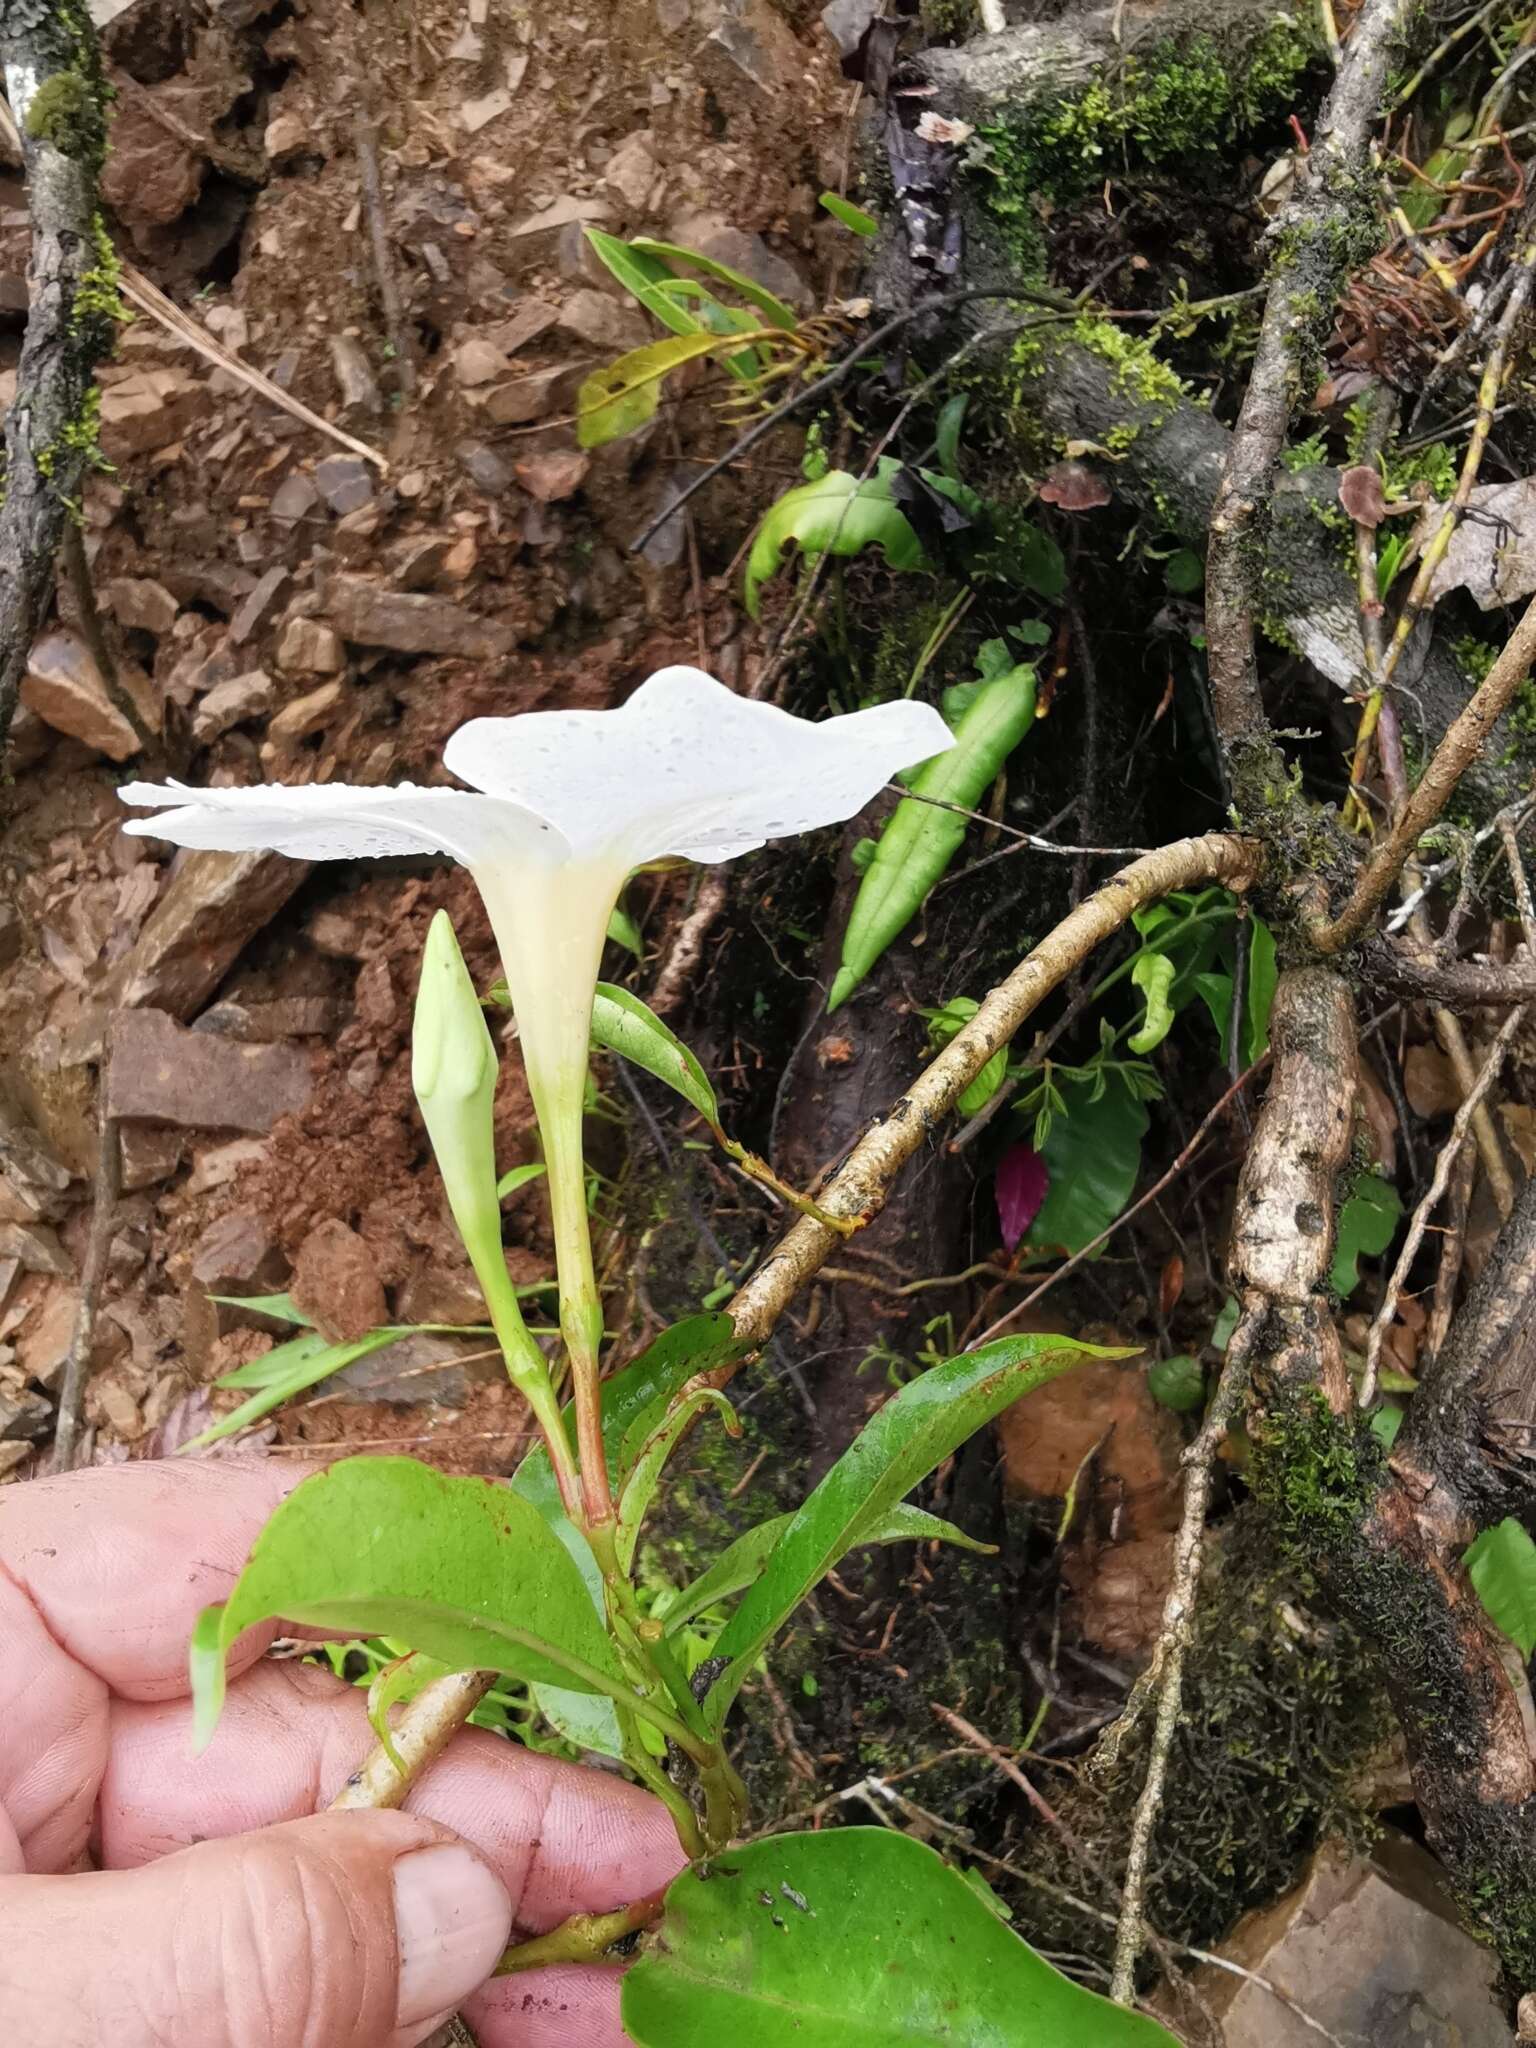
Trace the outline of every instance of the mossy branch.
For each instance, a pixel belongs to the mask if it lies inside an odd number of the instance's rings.
[[[33,232],[28,325],[18,369],[18,394],[5,423],[4,501],[0,506],[0,748],[9,732],[28,655],[51,599],[54,565],[67,518],[76,517],[84,477],[98,461],[96,363],[110,350],[116,309],[116,258],[97,209],[97,183],[105,148],[110,95],[90,17],[76,0],[45,6],[38,0],[0,0],[0,49],[10,101],[23,133]]]

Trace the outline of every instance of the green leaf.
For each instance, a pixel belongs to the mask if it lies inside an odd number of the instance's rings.
[[[619,1054],[671,1086],[718,1131],[720,1118],[717,1099],[703,1067],[694,1054],[642,1000],[620,986],[598,982],[593,1006],[591,1034],[593,1042]]]
[[[795,1514],[775,1546],[763,1572],[721,1635],[716,1653],[733,1660],[708,1695],[707,1713],[718,1729],[741,1684],[770,1639],[826,1573],[930,1471],[1003,1408],[1075,1364],[1080,1356],[1123,1356],[1062,1337],[1033,1334],[1006,1338],[938,1364],[902,1387],[875,1415]]]
[[[1146,1009],[1143,1025],[1129,1038],[1129,1048],[1138,1055],[1145,1055],[1162,1043],[1174,1023],[1174,1011],[1169,998],[1176,972],[1175,961],[1165,953],[1143,951],[1135,958],[1131,971],[1131,982],[1143,993]]]
[[[634,1362],[602,1383],[603,1435],[613,1484],[621,1489],[639,1450],[688,1379],[738,1355],[744,1350],[728,1315],[707,1314],[690,1317],[662,1332]],[[512,1489],[536,1508],[576,1564],[596,1615],[604,1616],[602,1576],[586,1540],[564,1514],[547,1450],[539,1444],[524,1459],[510,1482]],[[619,1758],[624,1753],[619,1723],[611,1702],[553,1686],[534,1686],[536,1703],[562,1736],[582,1747]],[[574,1404],[564,1409],[568,1431],[574,1436]]]
[[[1054,1118],[1041,1150],[1049,1175],[1048,1192],[1028,1231],[1028,1242],[1035,1247],[1063,1248],[1070,1253],[1081,1250],[1121,1214],[1132,1196],[1140,1166],[1141,1146],[1149,1122],[1146,1108],[1116,1075],[1110,1075],[1099,1098],[1093,1101],[1089,1084],[1064,1079],[1060,1085],[1065,1110]]]
[[[790,489],[769,509],[754,539],[745,572],[744,603],[752,618],[760,617],[760,587],[780,569],[784,546],[794,541],[808,560],[827,553],[840,557],[852,556],[871,546],[881,546],[891,570],[923,568],[926,562],[918,536],[892,498],[888,473],[861,480],[845,470],[829,470],[822,478]]]
[[[857,893],[843,937],[841,963],[828,997],[829,1013],[845,1001],[914,916],[959,850],[969,821],[959,812],[939,807],[946,802],[973,809],[1034,721],[1036,697],[1035,670],[1028,664],[1012,667],[982,684],[959,722],[954,747],[922,764],[906,778],[912,794],[897,804]]]
[[[622,908],[616,906],[609,917],[606,932],[607,939],[629,951],[637,961],[644,961],[644,944],[640,930],[634,919]]]
[[[1261,918],[1250,913],[1249,955],[1244,1000],[1243,1040],[1242,1059],[1245,1068],[1267,1052],[1269,1042],[1268,1023],[1278,980],[1277,952],[1272,932]]]
[[[979,1114],[1006,1079],[1009,1050],[1004,1046],[993,1055],[957,1100],[957,1110],[961,1117],[969,1118]],[[977,1013],[980,1006],[976,1000],[965,997],[954,997],[939,1010],[923,1013],[929,1021],[929,1036],[936,1049],[942,1050]]]
[[[397,1328],[381,1328],[349,1343],[333,1344],[318,1331],[307,1331],[219,1379],[218,1386],[234,1389],[249,1387],[255,1390],[249,1399],[177,1448],[176,1456],[191,1453],[254,1424],[287,1400],[360,1359],[398,1340],[406,1332]]]
[[[666,1462],[682,1438],[704,1409],[712,1406],[719,1412],[729,1436],[740,1437],[741,1426],[727,1397],[709,1386],[684,1391],[640,1444],[624,1481],[618,1505],[615,1542],[621,1568],[628,1573],[632,1566],[644,1518],[660,1484]]]
[[[1063,1977],[1006,1926],[992,1906],[930,1848],[892,1829],[869,1827],[774,1836],[725,1852],[705,1867],[686,1870],[670,1887],[659,1937],[623,1978],[622,2024],[638,2048],[715,2048],[731,2040],[759,2048],[989,2048],[1176,2048],[1174,2037],[1153,2021],[1104,1999]]]
[[[630,248],[644,255],[685,265],[728,285],[765,317],[769,324],[784,331],[795,331],[798,326],[797,316],[790,306],[757,281],[730,267],[689,247],[642,236],[634,238]]]
[[[544,1174],[546,1170],[544,1163],[535,1161],[525,1163],[513,1168],[498,1181],[496,1191],[498,1200],[504,1200],[518,1190]]]
[[[203,1610],[194,1629],[191,1670],[198,1747],[210,1737],[222,1705],[226,1651],[243,1630],[270,1617],[353,1635],[389,1635],[455,1669],[491,1669],[584,1692],[624,1691],[607,1636],[574,1563],[537,1510],[507,1487],[479,1479],[450,1478],[413,1459],[358,1456],[303,1481],[278,1507],[262,1531],[227,1602]]]
[[[1338,1216],[1334,1259],[1329,1283],[1341,1299],[1348,1299],[1360,1283],[1359,1258],[1381,1254],[1389,1247],[1402,1213],[1402,1201],[1395,1187],[1376,1174],[1363,1174],[1357,1179]]]
[[[255,1297],[234,1297],[212,1294],[207,1298],[212,1302],[237,1307],[278,1320],[313,1328],[311,1318],[295,1307],[290,1295],[282,1293]]]
[[[959,456],[961,435],[970,397],[969,392],[959,392],[950,397],[941,409],[935,426],[935,451],[941,468],[946,475],[959,479]]]
[[[1177,1413],[1197,1412],[1205,1403],[1205,1374],[1197,1360],[1185,1353],[1157,1361],[1148,1371],[1148,1387],[1153,1396],[1160,1404]]]
[[[657,1610],[670,1635],[710,1607],[736,1594],[756,1582],[781,1534],[795,1517],[789,1512],[761,1523],[735,1540],[702,1575]],[[940,1541],[980,1554],[996,1554],[996,1546],[977,1540],[947,1521],[902,1502],[884,1514],[875,1525],[861,1531],[852,1547],[880,1543]]]
[[[1463,1563],[1485,1610],[1497,1627],[1517,1645],[1527,1662],[1536,1650],[1536,1544],[1519,1521],[1507,1518],[1479,1535],[1465,1552]]]
[[[1204,561],[1199,554],[1189,549],[1180,549],[1169,557],[1165,566],[1165,577],[1168,589],[1176,595],[1189,595],[1201,588],[1205,575]]]
[[[880,224],[871,214],[834,192],[826,191],[820,195],[818,204],[842,225],[860,237],[871,238],[878,234]]]
[[[668,266],[653,256],[641,253],[629,243],[589,226],[584,231],[589,245],[619,283],[662,324],[678,335],[703,332],[703,323],[688,312],[663,288],[674,280]]]
[[[720,351],[720,339],[708,333],[675,334],[629,351],[613,363],[590,374],[579,387],[576,404],[578,446],[587,449],[601,446],[635,433],[655,416],[660,402],[661,385],[666,376],[685,363]]]

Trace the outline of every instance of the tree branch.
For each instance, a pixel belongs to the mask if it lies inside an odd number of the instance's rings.
[[[105,87],[94,29],[84,6],[64,9],[35,0],[0,0],[0,50],[11,107],[23,132],[33,230],[28,324],[18,369],[18,394],[5,426],[5,497],[0,509],[0,748],[9,732],[28,656],[50,601],[54,566],[66,518],[72,516],[95,451],[94,368],[112,346],[115,261],[97,214],[97,181],[106,142]]]

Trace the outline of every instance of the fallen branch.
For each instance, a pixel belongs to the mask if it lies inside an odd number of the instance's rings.
[[[84,7],[41,9],[21,0],[0,0],[0,51],[10,105],[23,138],[32,231],[28,320],[17,372],[18,397],[5,421],[5,494],[0,509],[0,749],[9,733],[29,653],[51,602],[55,562],[66,519],[73,517],[95,450],[94,367],[112,349],[114,296],[110,245],[97,215],[97,182],[106,144],[106,89],[94,30]]]
[[[121,1191],[121,1145],[117,1120],[109,1111],[107,1077],[110,1041],[104,1046],[99,1085],[99,1142],[90,1230],[81,1273],[80,1297],[69,1350],[61,1379],[51,1463],[54,1474],[73,1469],[91,1365],[97,1310],[114,1234]]]

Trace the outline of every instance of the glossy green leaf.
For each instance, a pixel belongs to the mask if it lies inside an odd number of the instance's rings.
[[[1205,1373],[1197,1360],[1185,1353],[1156,1361],[1148,1373],[1148,1389],[1162,1406],[1179,1413],[1193,1413],[1203,1407],[1205,1399]]]
[[[1242,1063],[1245,1068],[1263,1055],[1269,1044],[1268,1025],[1279,973],[1276,947],[1272,932],[1262,918],[1250,913],[1248,963],[1244,999]]]
[[[615,907],[608,919],[606,934],[607,938],[627,951],[638,961],[644,961],[644,943],[639,927],[632,916],[620,907]]]
[[[631,248],[642,255],[684,265],[728,285],[760,313],[770,325],[785,331],[794,331],[799,323],[794,312],[783,300],[753,279],[727,265],[688,247],[642,236],[634,238]]]
[[[207,1298],[213,1302],[240,1308],[278,1320],[313,1328],[312,1319],[295,1306],[290,1295],[281,1293],[254,1297],[234,1297],[215,1294]]]
[[[959,457],[961,436],[970,398],[969,392],[959,392],[947,399],[938,416],[935,428],[935,450],[942,472],[953,478],[959,478]]]
[[[1116,1074],[1110,1074],[1097,1101],[1086,1083],[1063,1080],[1060,1085],[1066,1111],[1054,1117],[1041,1151],[1050,1178],[1047,1195],[1028,1230],[1028,1242],[1035,1247],[1078,1252],[1120,1215],[1132,1197],[1139,1170],[1142,1142],[1149,1122],[1146,1108]]]
[[[1176,972],[1175,961],[1165,953],[1143,952],[1135,958],[1131,973],[1131,982],[1142,993],[1145,1003],[1145,1016],[1142,1024],[1129,1040],[1129,1048],[1138,1055],[1145,1055],[1162,1043],[1175,1020],[1170,995]]]
[[[958,1114],[964,1119],[979,1114],[1006,1079],[1008,1056],[1007,1047],[1001,1047],[986,1063],[976,1077],[961,1094],[956,1105]],[[928,1021],[930,1041],[940,1051],[975,1016],[980,1006],[976,1000],[968,997],[954,997],[936,1011],[923,1012]]]
[[[498,1200],[504,1200],[524,1186],[545,1174],[546,1168],[543,1162],[534,1161],[522,1164],[509,1170],[497,1183],[496,1192]]]
[[[580,385],[576,401],[577,441],[584,450],[599,447],[637,432],[654,417],[659,407],[662,383],[669,374],[686,363],[718,352],[722,343],[710,333],[674,334],[629,351],[614,362],[591,373]]]
[[[637,1453],[688,1378],[711,1369],[744,1350],[728,1315],[704,1314],[685,1319],[660,1334],[634,1362],[602,1383],[604,1440],[613,1484],[621,1488]],[[586,1541],[565,1516],[547,1451],[539,1444],[525,1457],[510,1483],[513,1490],[535,1507],[575,1562],[595,1615],[601,1618],[605,1606],[601,1575]],[[533,1688],[540,1709],[565,1739],[614,1758],[624,1754],[619,1724],[612,1702],[542,1683]],[[567,1430],[574,1434],[574,1407],[566,1405]]]
[[[1527,1661],[1536,1649],[1536,1545],[1521,1523],[1508,1517],[1492,1528],[1482,1532],[1468,1548],[1462,1560],[1483,1606],[1495,1625],[1516,1644]]]
[[[631,1569],[644,1519],[659,1487],[668,1458],[705,1409],[714,1407],[730,1436],[739,1438],[742,1428],[727,1397],[709,1386],[690,1390],[685,1388],[639,1446],[623,1484],[617,1511],[616,1547],[621,1567],[627,1572]]]
[[[397,1328],[381,1328],[349,1343],[333,1343],[317,1330],[308,1330],[222,1377],[216,1384],[227,1389],[253,1388],[250,1398],[178,1447],[175,1455],[189,1454],[253,1425],[284,1402],[371,1353],[399,1340],[406,1332]]]
[[[742,1591],[755,1582],[783,1531],[795,1517],[790,1512],[761,1523],[733,1542],[707,1570],[658,1609],[669,1635],[710,1607]],[[903,1502],[881,1515],[876,1525],[861,1529],[853,1546],[939,1540],[978,1554],[995,1555],[997,1546],[973,1538],[950,1522]]]
[[[1378,1175],[1365,1173],[1358,1178],[1338,1214],[1334,1258],[1329,1283],[1341,1299],[1348,1299],[1360,1282],[1359,1261],[1362,1256],[1376,1256],[1386,1251],[1392,1240],[1402,1213],[1402,1201],[1395,1187]]]
[[[719,1125],[718,1101],[702,1065],[689,1048],[641,999],[620,986],[598,982],[592,1014],[592,1042],[617,1053],[663,1081],[685,1099],[717,1130]]]
[[[751,617],[760,617],[760,587],[780,569],[784,547],[794,542],[807,560],[829,553],[839,557],[853,556],[870,546],[880,546],[893,571],[925,567],[925,557],[916,532],[892,499],[889,472],[862,480],[847,471],[833,469],[820,478],[786,491],[768,511],[753,542],[745,572],[744,602]]]
[[[702,321],[686,310],[665,288],[673,279],[668,266],[653,256],[641,253],[624,240],[588,226],[584,231],[588,244],[618,282],[663,325],[678,335],[695,334],[704,331]]]
[[[949,803],[972,810],[1034,721],[1036,697],[1035,670],[1026,663],[994,676],[983,684],[958,723],[954,747],[921,765],[906,778],[912,794],[899,802],[886,825],[854,901],[843,937],[840,966],[828,998],[829,1013],[846,1000],[916,913],[958,852],[969,821],[959,811],[940,807]]]
[[[879,233],[879,223],[871,214],[840,195],[827,190],[819,196],[819,205],[843,226],[862,238],[872,238]]]
[[[903,1386],[875,1415],[798,1510],[778,1540],[764,1570],[721,1635],[716,1653],[733,1661],[709,1694],[707,1709],[717,1728],[754,1662],[803,1598],[927,1473],[1007,1405],[1073,1366],[1081,1356],[1122,1356],[1063,1337],[1031,1334],[1007,1338],[942,1362]]]
[[[659,1934],[625,1975],[622,1994],[623,2027],[639,2048],[719,2048],[724,2041],[752,2048],[1178,2048],[1174,2038],[1155,2022],[1105,2000],[1061,1975],[1008,1928],[992,1906],[930,1848],[892,1829],[870,1827],[773,1836],[727,1852],[673,1881]]]
[[[575,1564],[539,1512],[508,1487],[480,1479],[450,1478],[411,1458],[359,1457],[343,1461],[299,1484],[266,1523],[227,1602],[203,1610],[195,1628],[190,1669],[199,1747],[209,1739],[223,1702],[225,1653],[242,1630],[271,1617],[354,1635],[388,1634],[456,1669],[491,1669],[584,1692],[623,1691],[611,1647]]]

